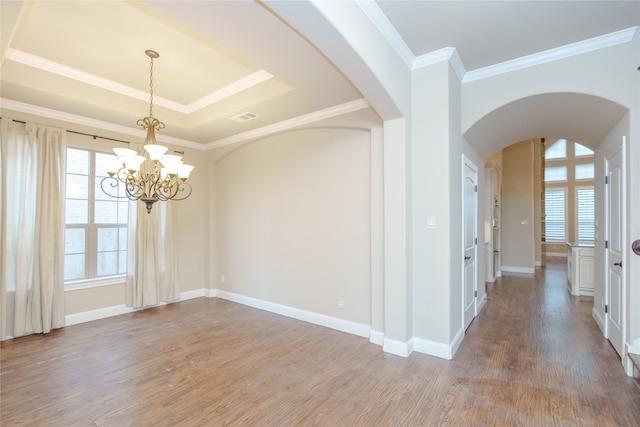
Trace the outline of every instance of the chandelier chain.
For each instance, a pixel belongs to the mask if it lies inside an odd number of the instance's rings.
[[[154,57],[150,57],[150,110],[149,117],[153,119],[153,61]]]

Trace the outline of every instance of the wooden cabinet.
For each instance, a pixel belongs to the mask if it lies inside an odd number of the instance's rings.
[[[593,245],[573,243],[567,243],[568,248],[567,259],[567,279],[568,289],[571,294],[577,296],[581,295],[594,296],[594,249]]]

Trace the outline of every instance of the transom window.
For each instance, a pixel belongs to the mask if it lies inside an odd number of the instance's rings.
[[[65,224],[65,258],[64,275],[65,285],[69,285],[82,281],[126,274],[126,257],[128,200],[113,198],[104,193],[100,187],[102,179],[107,176],[105,166],[108,159],[116,158],[115,155],[93,150],[68,147],[67,154]],[[121,183],[119,188],[115,189],[114,194],[125,195]]]
[[[554,159],[563,159],[567,157],[567,139],[558,139],[558,140],[545,149],[545,159],[549,160]]]

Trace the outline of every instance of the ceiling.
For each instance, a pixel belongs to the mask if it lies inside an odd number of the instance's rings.
[[[97,2],[1,1],[2,35],[1,101],[3,110],[15,110],[134,135],[144,134],[134,123],[149,113],[149,59],[144,52],[151,48],[161,55],[153,64],[153,114],[167,126],[158,134],[158,140],[196,147],[214,147],[344,113],[369,108],[361,93],[334,65],[305,38],[304,30],[318,25],[317,16],[309,16],[304,28],[294,29],[269,8],[269,2],[239,1],[153,1],[135,2],[114,0]],[[357,3],[408,64],[448,48],[455,48],[467,73],[494,65],[640,25],[640,1],[413,1],[383,0]]]

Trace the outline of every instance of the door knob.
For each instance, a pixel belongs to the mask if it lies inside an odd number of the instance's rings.
[[[622,261],[618,262],[616,262],[615,261],[614,266],[622,267]]]

